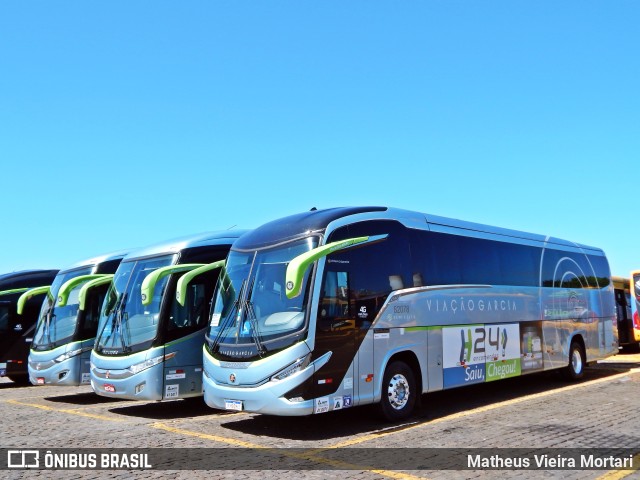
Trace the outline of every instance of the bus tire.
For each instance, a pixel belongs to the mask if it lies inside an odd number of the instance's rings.
[[[408,365],[401,361],[394,361],[387,366],[384,373],[381,392],[381,399],[379,405],[379,410],[383,418],[389,421],[397,421],[405,419],[411,415],[415,406],[418,393],[414,373]]]
[[[584,376],[584,368],[586,364],[584,350],[581,343],[575,340],[571,342],[569,353],[569,362],[562,372],[564,377],[569,380],[578,380]]]

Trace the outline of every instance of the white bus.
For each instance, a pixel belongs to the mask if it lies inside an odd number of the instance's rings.
[[[54,386],[77,386],[89,383],[89,366],[90,354],[96,335],[100,308],[112,277],[126,252],[115,252],[79,262],[59,272],[50,287],[36,288],[26,291],[18,301],[18,312],[20,312],[28,299],[35,295],[46,293],[33,337],[28,360],[28,373],[30,381],[33,385]]]
[[[235,230],[198,234],[172,240],[133,251],[125,257],[116,272],[101,312],[96,340],[91,356],[91,384],[96,394],[107,397],[146,400],[162,400],[202,396],[202,356],[201,351],[213,291],[219,272],[232,244],[244,231]]]
[[[384,207],[362,207],[315,210],[270,222],[241,237],[232,248],[226,263],[226,275],[220,277],[204,349],[204,400],[210,407],[282,415],[308,415],[377,402],[384,417],[395,421],[410,415],[422,393],[501,379],[551,369],[562,369],[571,378],[582,377],[584,365],[617,352],[616,312],[608,262],[602,250],[553,238]]]

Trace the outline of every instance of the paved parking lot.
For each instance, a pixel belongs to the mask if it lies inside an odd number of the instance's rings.
[[[301,418],[274,417],[244,413],[229,413],[210,409],[199,399],[146,403],[108,399],[96,396],[89,387],[38,387],[16,386],[7,381],[0,383],[0,410],[3,448],[170,448],[176,457],[195,449],[214,448],[223,465],[239,465],[257,470],[188,471],[184,470],[106,471],[9,471],[9,477],[78,478],[280,478],[288,473],[299,478],[486,478],[498,476],[502,478],[640,478],[640,473],[626,470],[559,471],[409,470],[401,468],[385,469],[374,460],[376,452],[396,452],[391,450],[367,450],[399,448],[558,448],[632,448],[640,452],[639,404],[640,380],[640,355],[619,355],[589,369],[583,381],[573,384],[565,383],[554,371],[426,395],[417,416],[402,424],[391,424],[380,421],[372,408],[364,407]],[[289,457],[310,462],[312,470],[288,470],[285,464],[274,464],[265,448],[291,448]]]

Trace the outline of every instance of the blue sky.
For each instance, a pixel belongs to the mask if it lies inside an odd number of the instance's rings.
[[[87,257],[188,234],[231,227],[250,228],[279,217],[309,209],[348,205],[387,205],[559,237],[605,248],[614,274],[625,275],[640,264],[633,197],[638,188],[640,140],[640,4],[636,2],[548,1],[181,1],[0,2],[0,153],[3,217],[0,239],[0,273],[28,268],[63,267]]]

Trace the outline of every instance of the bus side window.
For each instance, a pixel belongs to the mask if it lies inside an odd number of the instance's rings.
[[[206,314],[208,310],[208,305],[205,296],[205,286],[201,283],[193,283],[188,286],[186,297],[185,305],[181,306],[175,299],[172,302],[172,310],[168,327],[170,331],[176,329],[190,329],[204,326]]]
[[[9,309],[4,306],[0,307],[0,331],[1,333],[5,333],[8,331],[9,327]]]
[[[320,319],[333,319],[349,316],[349,296],[348,273],[343,272],[326,271],[325,280],[323,288],[323,294],[320,307]]]

